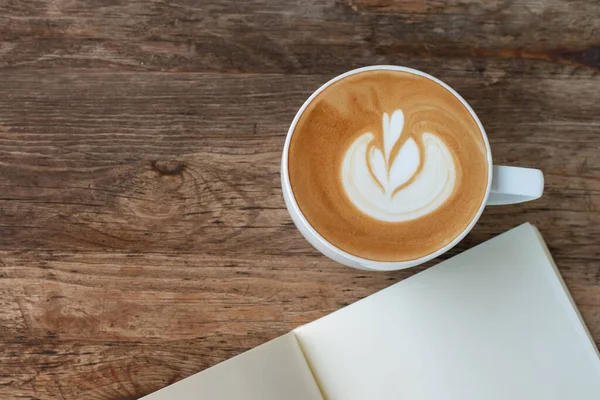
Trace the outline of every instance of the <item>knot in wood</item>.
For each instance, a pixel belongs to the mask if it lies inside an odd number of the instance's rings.
[[[179,161],[163,161],[157,160],[151,162],[151,167],[161,175],[173,176],[181,174],[186,167],[184,163]]]

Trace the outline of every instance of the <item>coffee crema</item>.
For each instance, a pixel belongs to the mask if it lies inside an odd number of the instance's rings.
[[[295,199],[304,216],[315,230],[333,245],[353,255],[376,261],[406,261],[421,258],[445,246],[462,233],[476,215],[484,198],[488,182],[488,165],[486,145],[477,123],[462,102],[443,86],[425,77],[407,72],[388,70],[373,70],[353,74],[333,83],[320,92],[305,109],[294,128],[289,149],[288,164],[290,182]]]

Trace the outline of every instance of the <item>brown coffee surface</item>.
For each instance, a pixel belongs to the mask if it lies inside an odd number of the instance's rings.
[[[328,86],[310,103],[301,116],[293,132],[289,150],[288,166],[291,185],[296,202],[311,226],[333,245],[353,255],[376,261],[406,261],[426,256],[445,246],[462,233],[476,214],[484,198],[488,179],[488,163],[485,142],[476,122],[462,102],[441,85],[427,78],[405,72],[389,70],[373,70],[350,75]],[[385,222],[362,213],[349,198],[342,184],[341,169],[345,153],[358,136],[370,131],[375,135],[374,144],[380,144],[382,140],[382,117],[384,113],[391,114],[400,108],[405,116],[402,137],[414,137],[418,142],[424,133],[431,133],[440,138],[451,152],[456,169],[456,178],[452,194],[440,207],[418,218],[400,222]]]

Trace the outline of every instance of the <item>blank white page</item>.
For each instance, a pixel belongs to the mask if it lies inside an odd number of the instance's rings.
[[[331,400],[401,399],[406,400],[596,400],[600,399],[600,361],[597,350],[579,315],[537,230],[529,224],[525,224],[356,303],[294,331],[325,398]]]
[[[323,400],[309,368],[303,356],[293,333],[289,333],[265,344],[156,392],[143,398],[147,400],[297,400]]]

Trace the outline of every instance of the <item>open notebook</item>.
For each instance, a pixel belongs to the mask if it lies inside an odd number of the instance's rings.
[[[600,400],[600,356],[538,232],[532,225],[524,224],[427,270],[325,317],[296,329],[290,333],[148,396],[146,400],[248,399],[252,400],[317,399],[345,400],[397,399],[418,400],[550,400]]]

